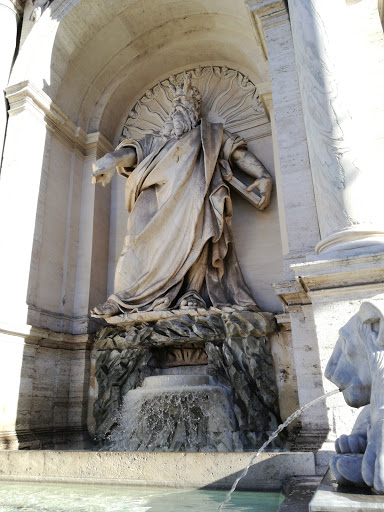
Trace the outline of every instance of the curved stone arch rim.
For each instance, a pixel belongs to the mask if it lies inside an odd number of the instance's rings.
[[[147,36],[152,31],[148,31],[142,34],[131,41],[123,48],[122,48],[110,58],[108,65],[116,59],[119,59],[121,54],[127,50],[127,48],[134,46],[142,38]],[[88,121],[88,129],[95,132],[98,128],[99,117],[95,113],[95,107],[93,111],[89,116]],[[256,79],[256,76],[260,77],[260,72],[256,67],[256,71],[251,72],[244,69],[244,73],[248,76],[252,76],[255,78],[251,82],[255,83],[260,80],[260,78]],[[174,45],[174,37],[169,37],[167,41],[168,47],[161,47],[160,49],[171,49]],[[197,16],[202,17],[204,13],[200,13],[178,18],[185,20],[191,20]],[[79,108],[77,115],[77,122],[81,115],[83,107],[87,94],[84,94],[84,97]],[[159,79],[161,81],[165,79],[169,76],[169,71],[152,84],[149,88],[154,87]],[[133,57],[130,61],[134,61],[137,59],[141,59],[146,52],[141,52]],[[88,86],[88,90],[98,81],[96,76]],[[158,52],[159,48],[156,42],[152,43],[155,52]],[[113,82],[110,82],[101,95],[102,96],[109,88]],[[230,18],[230,15],[223,13],[219,15]],[[193,31],[199,34],[202,28],[200,28]],[[160,29],[163,25],[159,25],[153,28],[156,29]],[[216,15],[220,13],[209,13],[207,15]],[[136,102],[141,98],[136,95]],[[121,68],[116,74],[117,75],[121,72]],[[132,64],[129,61],[126,66]],[[168,20],[167,23],[173,21],[175,20]],[[216,65],[226,65],[221,63],[220,63]],[[187,65],[192,67],[194,66],[189,64]],[[178,69],[184,69],[184,67]]]

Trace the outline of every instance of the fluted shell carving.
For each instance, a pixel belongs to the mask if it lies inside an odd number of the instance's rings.
[[[256,87],[250,79],[240,72],[225,66],[199,66],[193,69],[188,69],[178,74],[170,76],[149,89],[145,93],[136,103],[130,112],[121,133],[120,140],[129,138],[138,139],[149,133],[159,133],[171,109],[173,86],[183,79],[184,72],[188,71],[192,78],[192,84],[198,88],[202,95],[202,104],[201,115],[212,122],[221,122],[228,131],[236,133],[255,124],[258,119],[266,115]]]

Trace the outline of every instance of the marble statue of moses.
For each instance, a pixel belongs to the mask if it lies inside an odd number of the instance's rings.
[[[126,178],[126,208],[130,212],[123,250],[117,265],[115,280],[115,293],[104,303],[94,308],[91,315],[105,318],[125,312],[149,311],[175,308],[236,306],[240,308],[257,308],[255,301],[243,278],[234,247],[231,226],[232,208],[228,183],[231,179],[234,165],[257,180],[247,190],[258,189],[260,197],[258,207],[261,211],[269,204],[272,182],[269,174],[240,137],[227,132],[220,123],[211,123],[199,117],[201,95],[197,89],[191,86],[190,77],[186,75],[183,82],[174,87],[172,108],[161,134],[149,134],[140,140],[124,140],[115,151],[98,160],[94,165],[93,183],[109,184],[115,169]]]

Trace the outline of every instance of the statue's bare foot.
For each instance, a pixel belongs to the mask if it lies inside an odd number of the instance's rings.
[[[179,300],[177,306],[181,309],[191,309],[202,308],[206,309],[207,308],[206,304],[204,300],[198,293],[194,291],[190,291],[183,295]]]
[[[105,303],[97,306],[91,311],[92,316],[108,317],[116,315],[120,313],[121,312],[119,307],[117,303],[112,300],[107,300]]]
[[[168,309],[170,304],[170,300],[169,297],[166,296],[155,300],[153,303],[152,308],[155,311],[159,311]]]

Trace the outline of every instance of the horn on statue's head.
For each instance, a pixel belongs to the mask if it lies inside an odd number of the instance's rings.
[[[191,95],[192,91],[191,75],[189,72],[185,72],[184,75],[183,86],[183,90],[186,97],[188,97]]]

